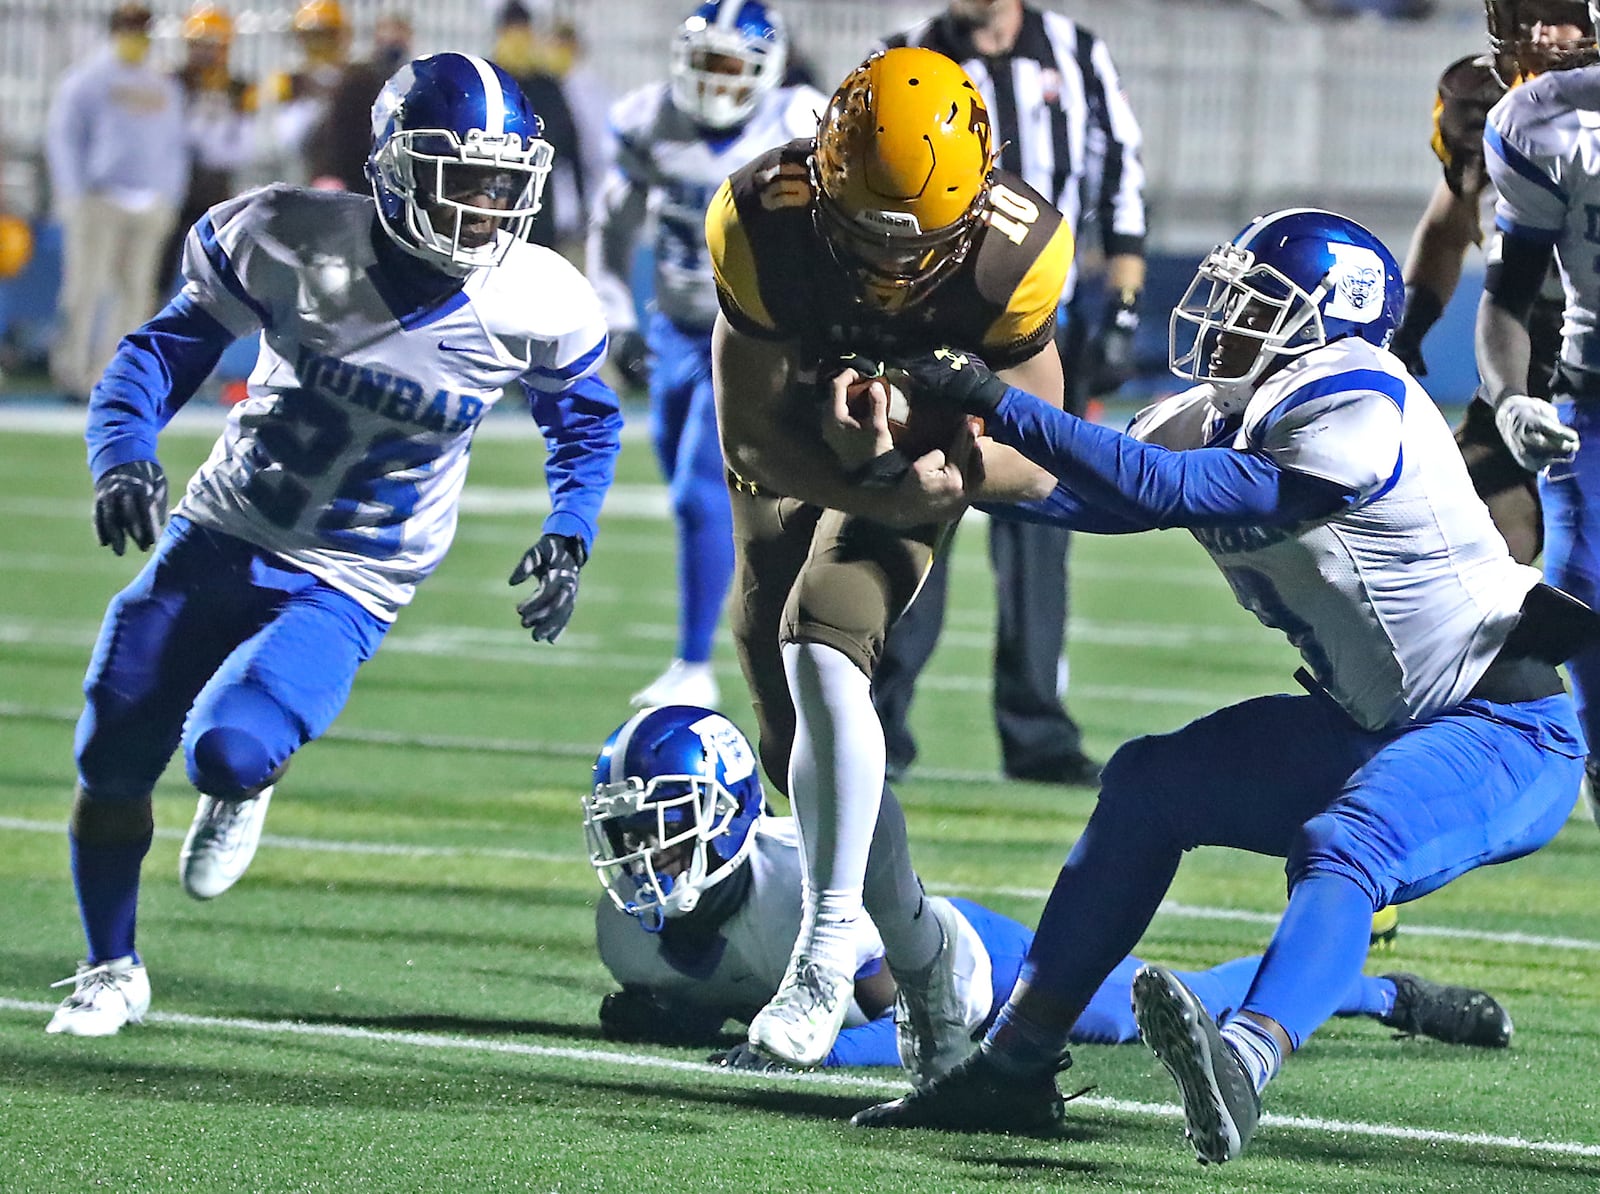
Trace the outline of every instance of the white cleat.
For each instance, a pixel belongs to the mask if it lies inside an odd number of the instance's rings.
[[[939,923],[944,938],[939,952],[927,966],[917,972],[893,972],[898,987],[895,1005],[896,1040],[899,1057],[914,1086],[923,1086],[943,1076],[972,1051],[971,1030],[984,1020],[992,1000],[992,963],[975,929],[948,900],[941,897],[925,897],[927,909]],[[969,1006],[969,999],[977,998],[977,1006]]]
[[[57,987],[72,984],[75,990],[60,1003],[46,1029],[46,1033],[93,1037],[112,1036],[125,1024],[141,1022],[150,1005],[151,991],[145,966],[130,955],[91,966],[86,962],[79,965],[75,975],[51,985]]]
[[[232,887],[247,870],[257,850],[275,785],[269,785],[251,799],[228,801],[202,795],[180,852],[179,876],[182,887],[192,897],[203,900],[214,898]]]
[[[763,1054],[800,1068],[819,1065],[827,1056],[837,1038],[853,1000],[854,978],[850,973],[833,970],[803,954],[792,959],[782,983],[770,1002],[750,1021],[748,1042]]]
[[[647,686],[630,697],[630,706],[637,708],[682,705],[715,708],[719,702],[720,691],[710,663],[691,663],[676,658],[664,672]]]

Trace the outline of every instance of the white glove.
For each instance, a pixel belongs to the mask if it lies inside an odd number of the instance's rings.
[[[1495,408],[1495,424],[1508,449],[1519,465],[1530,472],[1537,473],[1552,463],[1570,461],[1579,447],[1579,437],[1576,431],[1561,422],[1554,406],[1548,402],[1525,394],[1511,394],[1502,399]]]

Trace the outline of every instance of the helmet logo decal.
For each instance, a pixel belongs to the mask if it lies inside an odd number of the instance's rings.
[[[1330,242],[1327,247],[1336,260],[1327,278],[1333,287],[1324,310],[1325,316],[1364,324],[1372,322],[1382,314],[1385,295],[1385,275],[1383,261],[1373,250],[1364,246]]]
[[[756,761],[746,739],[728,719],[715,713],[691,724],[689,728],[700,737],[709,758],[714,757],[722,763],[726,782],[730,784],[741,782],[754,773]]]
[[[990,154],[992,131],[990,121],[985,108],[977,96],[973,95],[970,99],[970,107],[968,131],[976,134],[979,140],[983,157],[986,164]]]
[[[888,210],[865,209],[856,213],[855,222],[861,225],[893,236],[918,235],[923,231],[916,217],[913,213]]]

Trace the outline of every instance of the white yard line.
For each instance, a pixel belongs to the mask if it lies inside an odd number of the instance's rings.
[[[183,1028],[262,1035],[359,1041],[418,1050],[444,1050],[503,1055],[615,1067],[629,1071],[652,1070],[719,1077],[762,1083],[770,1082],[894,1094],[904,1093],[905,1082],[892,1079],[829,1073],[767,1074],[736,1074],[707,1063],[609,1050],[530,1044],[520,1042],[429,1033],[387,1031],[348,1026],[155,1012],[147,1014],[145,1023]],[[1497,1148],[1522,1153],[1600,1158],[1600,1145],[1565,1141],[1532,1140],[1517,1136],[1424,1129],[1395,1124],[1267,1114],[1262,1117],[1262,1126],[1336,1135],[1408,1140],[1427,1143]],[[1086,1095],[1073,1100],[1073,1106],[1160,1119],[1181,1119],[1181,1109],[1176,1106]],[[0,998],[0,1011],[42,1016],[55,1009],[52,1003]]]

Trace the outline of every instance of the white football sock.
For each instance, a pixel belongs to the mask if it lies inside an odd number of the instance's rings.
[[[857,936],[865,916],[862,900],[864,877],[881,798],[885,751],[882,729],[872,705],[869,678],[837,649],[814,642],[784,645],[783,658],[796,711],[796,728],[790,763],[789,788],[801,841],[806,874],[804,914],[795,950],[840,971],[854,974],[857,964]]]

